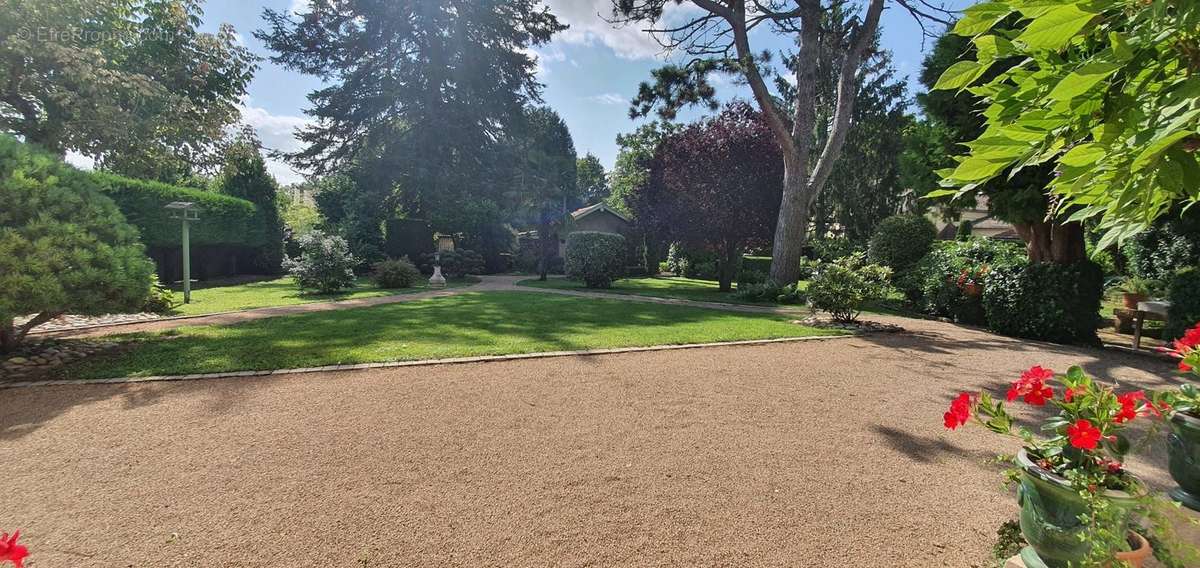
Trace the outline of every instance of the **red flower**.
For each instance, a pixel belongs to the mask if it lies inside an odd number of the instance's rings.
[[[1053,399],[1053,391],[1050,387],[1045,385],[1045,381],[1052,379],[1054,375],[1053,371],[1039,366],[1035,366],[1022,373],[1020,378],[1012,383],[1006,398],[1010,402],[1021,396],[1026,403],[1037,406],[1043,406],[1047,400]]]
[[[1120,395],[1118,395],[1118,401],[1122,406],[1121,410],[1114,416],[1115,423],[1123,423],[1132,420],[1138,416],[1138,410],[1139,402],[1145,400],[1144,392],[1139,390]]]
[[[1095,449],[1101,437],[1101,431],[1095,427],[1092,423],[1084,419],[1080,419],[1067,428],[1067,434],[1071,445],[1077,448],[1085,450],[1090,450]]]
[[[970,416],[971,405],[970,394],[963,392],[956,399],[952,401],[949,411],[944,414],[944,423],[945,427],[953,430],[967,422]]]
[[[1072,402],[1074,394],[1074,390],[1070,388],[1066,388],[1064,395],[1064,400],[1069,403]]]
[[[18,531],[12,534],[11,539],[7,533],[0,533],[0,562],[7,561],[11,561],[15,566],[15,568],[22,568],[23,564],[23,559],[28,556],[28,548],[17,543],[20,532]]]
[[[1184,359],[1186,359],[1200,348],[1200,324],[1199,324],[1185,332],[1184,336],[1174,341],[1171,347],[1167,348],[1160,349],[1180,359],[1179,369],[1184,372],[1191,372],[1194,366]]]

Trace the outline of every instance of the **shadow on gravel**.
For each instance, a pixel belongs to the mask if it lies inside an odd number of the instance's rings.
[[[888,447],[903,454],[913,461],[920,463],[932,463],[938,461],[938,458],[947,455],[963,458],[982,467],[987,463],[995,466],[991,469],[999,470],[1003,469],[1003,465],[994,463],[995,454],[991,452],[965,449],[950,443],[943,439],[922,436],[887,426],[879,425],[873,425],[872,430],[888,441]]]

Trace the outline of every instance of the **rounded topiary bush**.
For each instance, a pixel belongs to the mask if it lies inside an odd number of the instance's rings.
[[[1073,264],[1035,263],[1024,266],[1004,266],[994,268],[987,276],[982,299],[988,326],[993,331],[1006,335],[1061,343],[1098,344],[1099,340],[1096,333],[1103,290],[1103,273],[1099,266],[1089,260]]]
[[[568,234],[566,243],[565,262],[566,273],[570,278],[581,280],[588,288],[605,288],[611,285],[612,281],[622,276],[625,268],[625,238],[620,234],[592,231],[579,231]]]
[[[16,348],[31,328],[64,312],[84,315],[140,310],[150,293],[154,270],[153,263],[147,258],[136,229],[130,225],[112,200],[101,193],[92,177],[69,166],[55,156],[26,145],[8,136],[0,136],[0,317],[0,350]],[[35,318],[20,326],[14,326],[14,317],[36,314]]]
[[[397,288],[407,288],[413,286],[422,278],[422,273],[406,256],[400,259],[390,259],[379,262],[373,265],[371,276],[372,281],[380,288],[390,289]]]
[[[920,215],[905,214],[888,217],[881,222],[869,242],[868,257],[871,262],[891,267],[898,275],[913,266],[929,252],[938,232],[932,222]]]

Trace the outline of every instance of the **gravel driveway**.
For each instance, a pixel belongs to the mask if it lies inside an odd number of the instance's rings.
[[[944,432],[940,417],[953,394],[963,388],[1000,388],[1035,362],[1063,371],[1073,361],[1131,385],[1158,386],[1169,365],[1116,354],[1024,343],[946,324],[906,320],[910,333],[818,342],[195,382],[31,388],[0,391],[1,479],[0,530],[22,529],[35,568],[113,566],[278,566],[753,565],[889,567],[982,565],[1000,522],[1015,515],[1014,499],[1002,490],[998,466],[989,463],[996,439],[977,429]],[[1133,466],[1154,484],[1168,483],[1159,443],[1153,454]]]

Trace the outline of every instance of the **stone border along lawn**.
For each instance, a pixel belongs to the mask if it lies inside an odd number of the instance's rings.
[[[511,354],[802,337],[846,335],[844,331],[821,329],[790,323],[791,318],[781,315],[744,313],[692,307],[514,291],[466,292],[456,295],[377,306],[271,318],[228,326],[183,327],[164,332],[113,336],[112,341],[138,341],[128,349],[63,367],[56,375],[67,380],[248,371]]]

